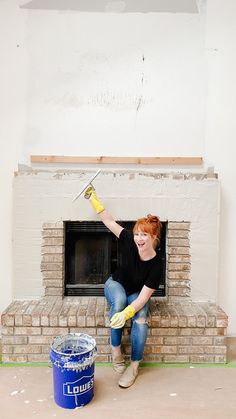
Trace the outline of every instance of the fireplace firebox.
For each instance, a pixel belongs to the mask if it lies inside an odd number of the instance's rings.
[[[102,222],[92,221],[69,221],[65,223],[65,296],[99,296],[103,294],[104,283],[111,273],[115,271],[121,255],[119,254],[117,238],[110,232]],[[154,295],[159,296],[165,296],[166,292],[166,227],[166,223],[162,223],[163,226],[160,244],[158,250],[162,265],[162,274],[159,289],[155,291]],[[132,221],[123,221],[118,223],[131,231],[135,223]]]

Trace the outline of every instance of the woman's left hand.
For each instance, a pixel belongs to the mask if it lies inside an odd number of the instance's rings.
[[[135,308],[131,305],[128,305],[123,311],[115,313],[112,317],[111,319],[111,323],[110,324],[111,328],[118,329],[123,327],[126,321],[127,320],[134,316],[135,312]]]

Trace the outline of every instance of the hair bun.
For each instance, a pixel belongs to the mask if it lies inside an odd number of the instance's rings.
[[[147,216],[147,221],[151,223],[154,223],[159,225],[160,223],[160,219],[156,216],[149,214]]]

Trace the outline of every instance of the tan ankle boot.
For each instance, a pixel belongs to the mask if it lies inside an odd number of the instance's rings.
[[[130,365],[125,371],[120,379],[118,383],[120,387],[127,388],[131,386],[134,382],[138,375],[138,367],[136,368],[134,368]]]
[[[114,371],[122,375],[126,368],[125,364],[125,360],[122,354],[121,355],[115,356],[112,357],[112,362]]]

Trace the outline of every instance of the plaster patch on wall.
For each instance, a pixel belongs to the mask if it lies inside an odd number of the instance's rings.
[[[146,65],[146,57],[136,49],[135,52],[129,48],[124,51],[120,51],[119,56],[114,56],[113,53],[107,54],[96,52],[79,53],[79,51],[71,51],[74,58],[74,67],[69,70],[65,65],[60,67],[47,95],[43,98],[44,104],[56,106],[57,108],[76,109],[86,106],[100,107],[113,110],[126,110],[133,109],[137,111],[146,104],[151,104],[153,100],[152,93],[148,89],[148,71],[145,69]],[[61,93],[57,88],[58,82],[62,88],[67,87]],[[76,86],[71,89],[71,80],[76,80]]]
[[[109,109],[115,111],[119,111],[131,109],[138,110],[142,106],[149,102],[141,96],[134,93],[123,93],[117,92],[107,91],[105,92],[100,92],[96,95],[92,95],[86,98],[86,97],[74,95],[70,93],[65,94],[63,97],[59,98],[55,101],[53,101],[56,106],[62,106],[66,108],[78,108],[84,106],[88,106],[99,107]],[[50,103],[51,101],[49,98],[45,103]]]

